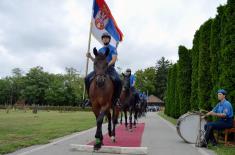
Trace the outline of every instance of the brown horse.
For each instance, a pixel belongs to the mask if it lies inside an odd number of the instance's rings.
[[[114,90],[114,85],[111,79],[107,74],[108,68],[108,64],[106,58],[109,54],[109,50],[106,51],[105,54],[98,53],[97,50],[94,50],[95,59],[94,62],[94,67],[95,75],[91,83],[89,91],[89,95],[92,106],[92,110],[94,113],[96,118],[97,128],[95,136],[96,140],[95,144],[94,145],[94,150],[97,150],[101,148],[101,145],[103,145],[103,141],[102,126],[104,116],[106,115],[108,119],[108,131],[109,135],[113,141],[114,143],[115,141],[115,128],[117,121],[118,115],[118,111],[116,107],[112,105]],[[111,111],[110,113],[111,107],[113,110],[113,114],[111,117]],[[112,122],[113,124],[113,130],[112,127]]]
[[[129,112],[129,129],[132,133],[133,130],[132,127],[133,123],[132,122],[134,112],[135,114],[136,108],[135,97],[132,92],[130,86],[130,77],[124,74],[123,75],[124,78],[122,82],[123,84],[122,90],[120,96],[121,110],[122,110],[121,114],[121,118],[120,122],[122,125],[122,112],[124,113],[125,121],[125,125],[126,129],[128,129],[127,116],[127,112]],[[134,119],[134,127],[136,127],[136,119]]]

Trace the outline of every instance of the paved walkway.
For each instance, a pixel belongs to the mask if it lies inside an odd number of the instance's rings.
[[[142,146],[147,146],[148,148],[149,155],[213,155],[215,154],[211,151],[206,149],[199,148],[201,149],[199,149],[193,146],[195,145],[185,143],[177,134],[175,126],[174,126],[170,123],[159,116],[155,113],[148,113],[147,117],[145,119],[146,125],[146,129],[144,133],[142,142]]]
[[[140,121],[146,123],[144,133],[142,139],[142,146],[148,147],[148,154],[151,155],[213,155],[213,152],[206,149],[199,149],[194,147],[194,145],[184,143],[177,134],[174,126],[159,116],[155,113],[148,113],[146,117]],[[29,147],[10,154],[8,155],[92,155],[101,154],[97,153],[73,152],[70,148],[70,144],[86,144],[94,139],[95,128],[93,128],[83,132],[77,133],[55,140],[51,143],[44,145]],[[103,131],[106,132],[107,125],[104,125]],[[104,154],[107,155],[109,154]]]

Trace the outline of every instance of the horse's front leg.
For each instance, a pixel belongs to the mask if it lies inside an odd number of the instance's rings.
[[[122,124],[122,122],[123,112],[121,110],[121,114],[120,118],[121,116],[120,120],[120,124]]]
[[[108,124],[108,132],[110,138],[112,135],[112,128],[111,119],[111,115],[110,111],[107,112]]]
[[[114,107],[113,110],[113,117],[112,115],[113,124],[112,137],[111,138],[113,142],[116,142],[116,138],[115,140],[116,135],[115,130],[118,118],[119,114],[119,111],[117,107]]]
[[[130,128],[130,132],[134,131],[132,129],[132,117],[133,109],[131,108],[130,107],[129,114],[130,112],[129,116],[129,120]]]
[[[139,111],[135,110],[134,117],[134,128],[136,128],[136,125],[138,112]]]
[[[98,116],[96,121],[97,125],[97,128],[95,136],[96,140],[94,147],[94,150],[98,150],[100,149],[103,142],[101,141],[103,141],[102,128],[103,119],[105,115],[105,111],[101,111]]]
[[[125,123],[125,127],[127,131],[128,129],[127,116],[127,110],[124,110]]]

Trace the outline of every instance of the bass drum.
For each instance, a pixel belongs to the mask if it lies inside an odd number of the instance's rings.
[[[184,141],[188,143],[192,143],[195,144],[196,142],[199,131],[200,126],[199,121],[200,123],[200,117],[199,113],[191,113],[189,112],[179,117],[176,128],[179,135]],[[201,130],[204,131],[204,125],[206,124],[206,120],[202,118],[201,121]]]

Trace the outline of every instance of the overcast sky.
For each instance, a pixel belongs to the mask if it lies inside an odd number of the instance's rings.
[[[72,67],[78,70],[83,75],[85,71],[85,54],[87,50],[89,27],[92,9],[92,0],[0,0],[0,77],[4,77],[11,74],[11,70],[17,67],[26,72],[31,68],[37,66],[42,66],[44,70],[53,73],[65,73],[65,67]],[[220,5],[226,3],[226,0],[131,0],[106,0],[118,24],[124,35],[124,41],[118,46],[118,61],[116,65],[125,70],[128,66],[134,70],[143,69],[147,67],[154,66],[157,60],[164,56],[168,59],[174,62],[178,59],[177,50],[179,45],[184,45],[190,49],[192,45],[192,40],[195,32],[207,19],[216,15],[216,8]],[[102,47],[93,37],[91,47]],[[90,62],[90,71],[93,68]]]

